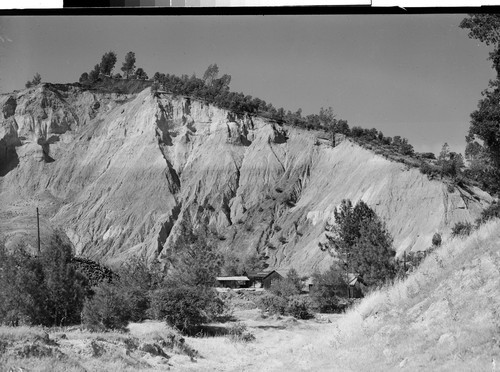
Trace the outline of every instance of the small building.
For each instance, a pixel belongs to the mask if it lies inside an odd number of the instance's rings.
[[[255,288],[260,288],[269,289],[273,280],[279,280],[284,278],[277,271],[274,270],[270,271],[263,271],[246,274],[250,281],[249,286]]]
[[[349,273],[348,272],[349,288],[349,298],[362,298],[363,296],[363,292],[367,287],[364,282],[362,278],[359,274]]]
[[[218,287],[235,289],[240,288],[245,288],[249,286],[250,279],[246,276],[224,276],[222,277],[217,277],[216,280],[216,286]]]
[[[313,279],[314,278],[310,277],[302,281],[302,286],[303,284],[302,291],[310,293],[314,284]]]

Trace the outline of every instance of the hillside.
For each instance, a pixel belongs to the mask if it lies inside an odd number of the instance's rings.
[[[35,247],[36,225],[35,207],[39,207],[41,215],[42,240],[56,227],[62,228],[75,247],[77,254],[110,262],[122,261],[131,255],[166,258],[172,253],[181,230],[181,221],[193,227],[206,223],[217,236],[220,249],[245,255],[257,252],[267,255],[270,266],[284,268],[295,267],[304,274],[327,267],[332,259],[317,247],[324,238],[324,223],[332,218],[334,209],[343,198],[362,199],[385,220],[398,252],[424,249],[430,246],[433,233],[440,232],[446,240],[452,226],[458,221],[473,221],[491,201],[491,197],[477,188],[451,190],[438,180],[431,181],[417,170],[388,160],[347,140],[334,147],[317,141],[317,132],[282,126],[263,118],[238,115],[185,97],[174,97],[167,94],[153,95],[149,88],[135,94],[122,94],[83,90],[76,85],[44,85],[0,97],[3,114],[0,123],[0,232],[10,245],[27,237]]]
[[[330,344],[345,351],[351,346],[351,351],[364,350],[364,365],[379,365],[381,370],[388,367],[411,371],[420,369],[448,371],[465,370],[476,371],[497,370],[500,357],[499,341],[500,327],[500,222],[496,220],[486,224],[467,238],[452,240],[428,257],[416,271],[406,279],[382,290],[374,292],[341,318]]]

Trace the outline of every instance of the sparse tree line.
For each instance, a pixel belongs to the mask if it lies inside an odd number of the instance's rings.
[[[421,165],[421,169],[425,174],[442,173],[439,169],[429,167],[425,159],[435,159],[434,153],[417,154],[407,139],[400,136],[387,137],[380,131],[375,128],[367,129],[356,126],[350,128],[346,120],[338,119],[332,107],[325,108],[321,107],[319,113],[303,116],[300,108],[294,112],[276,107],[262,99],[230,90],[231,75],[225,74],[219,77],[219,68],[217,64],[211,64],[200,79],[195,74],[180,76],[156,72],[153,77],[153,91],[165,91],[174,95],[180,95],[195,98],[236,113],[262,116],[280,123],[310,130],[322,131],[331,136],[336,133],[344,134],[363,145],[370,144],[384,148],[392,154],[397,154],[418,159],[419,163],[410,165],[416,166]],[[136,58],[135,53],[131,51],[127,53],[121,68],[123,75],[119,73],[112,74],[118,59],[115,51],[109,51],[102,56],[100,63],[96,64],[90,72],[85,72],[79,77],[79,82],[84,85],[91,86],[99,81],[101,76],[117,79],[148,80],[148,75],[142,67],[136,68]],[[42,82],[38,73],[32,81],[27,83],[27,87],[36,85]],[[403,161],[405,159],[394,158],[394,160]]]
[[[83,72],[78,81],[83,84],[90,85],[98,81],[99,77],[102,75],[118,79],[130,79],[147,80],[148,76],[142,67],[136,68],[136,60],[135,53],[130,51],[125,55],[125,59],[120,70],[123,72],[123,76],[118,72],[114,74],[112,73],[117,61],[117,57],[115,51],[109,51],[102,56],[100,63],[95,65],[93,69],[89,72]]]

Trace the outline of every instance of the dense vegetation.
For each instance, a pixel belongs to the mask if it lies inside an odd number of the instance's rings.
[[[461,22],[460,27],[469,30],[469,36],[493,47],[489,57],[497,74],[496,78],[490,81],[487,89],[482,92],[484,98],[479,101],[478,109],[471,114],[471,120],[469,132],[466,138],[467,145],[465,154],[471,165],[467,171],[468,176],[480,182],[482,188],[493,194],[500,194],[500,67],[500,16],[496,14],[474,14],[467,17]]]
[[[29,254],[27,247],[19,246],[10,251],[0,244],[0,324],[18,325],[23,324],[54,326],[83,323],[90,330],[122,329],[131,321],[139,321],[149,318],[160,319],[186,333],[224,313],[226,307],[213,288],[216,276],[219,275],[223,260],[203,231],[194,233],[187,231],[179,245],[175,268],[169,269],[157,263],[150,263],[143,257],[130,260],[113,271],[91,260],[74,257],[70,244],[63,239],[61,233],[56,233],[38,255]]]
[[[8,252],[4,245],[0,245],[0,323],[15,325],[23,323],[50,326],[78,323],[85,298],[87,283],[86,277],[76,270],[71,263],[72,255],[71,246],[62,240],[58,235],[54,235],[45,249],[37,256],[33,256],[27,253],[23,247],[16,247],[13,252]]]
[[[289,315],[299,319],[308,319],[312,317],[313,304],[311,299],[307,296],[302,296],[302,280],[298,275],[297,271],[292,268],[288,272],[285,278],[272,281],[269,292],[265,293],[258,299],[257,304],[262,311],[270,314]]]

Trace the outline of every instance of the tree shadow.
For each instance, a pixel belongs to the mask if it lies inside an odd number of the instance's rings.
[[[237,320],[237,319],[234,315],[230,314],[226,314],[226,315],[219,316],[214,319],[216,323],[217,322],[223,323],[230,322],[236,322]]]
[[[286,326],[282,325],[263,325],[259,326],[254,326],[254,328],[265,329],[263,330],[273,329],[282,330],[287,328]]]
[[[225,336],[230,334],[230,330],[223,326],[211,325],[200,325],[189,330],[185,332],[188,336],[205,337],[216,337]]]
[[[19,163],[19,158],[15,149],[15,148],[6,146],[2,150],[3,145],[2,140],[0,143],[0,177],[4,176],[17,167]],[[4,152],[3,157],[2,152]]]

